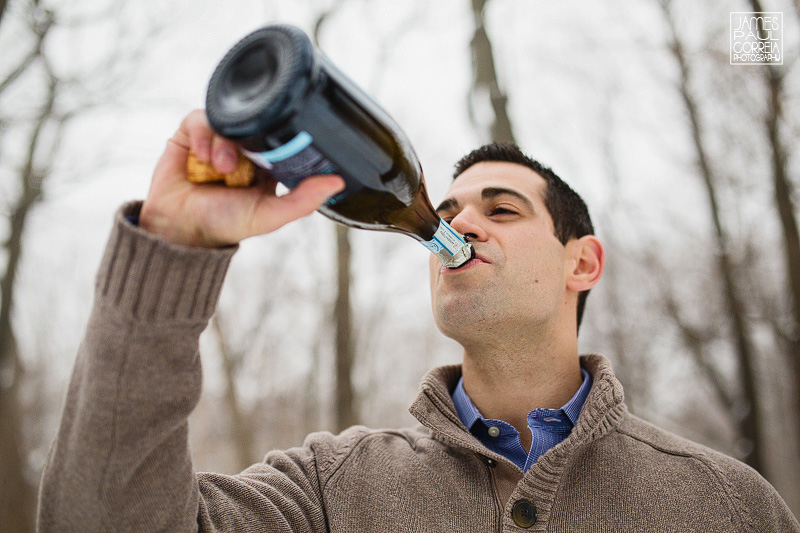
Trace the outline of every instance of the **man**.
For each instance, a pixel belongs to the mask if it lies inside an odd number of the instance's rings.
[[[773,488],[754,471],[730,458],[657,429],[629,414],[608,361],[599,356],[577,356],[577,331],[585,293],[599,281],[605,258],[581,199],[553,174],[512,147],[486,147],[463,159],[440,211],[455,229],[469,236],[478,255],[466,265],[452,272],[431,261],[431,292],[435,318],[441,330],[464,346],[463,365],[436,368],[425,377],[411,410],[421,426],[391,431],[354,427],[337,436],[313,433],[300,448],[269,453],[264,461],[235,476],[193,472],[187,441],[187,419],[200,394],[198,338],[213,311],[234,245],[246,237],[269,232],[310,212],[344,186],[337,176],[310,177],[286,196],[276,197],[274,183],[265,178],[256,188],[237,190],[193,185],[184,180],[188,148],[223,172],[233,170],[236,152],[233,144],[212,134],[200,110],[187,116],[157,165],[145,204],[128,204],[119,212],[97,279],[95,305],[74,370],[62,422],[45,467],[40,495],[39,526],[42,531],[447,531],[800,531],[800,526]]]

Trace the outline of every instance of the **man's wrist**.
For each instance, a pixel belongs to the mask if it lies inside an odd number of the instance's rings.
[[[213,313],[230,260],[237,248],[209,249],[176,245],[133,224],[132,219],[137,219],[141,202],[131,202],[119,210],[98,274],[98,298],[120,312],[136,319],[154,319],[168,321],[206,321]]]

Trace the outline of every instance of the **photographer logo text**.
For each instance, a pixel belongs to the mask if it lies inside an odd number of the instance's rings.
[[[730,64],[744,65],[765,64],[783,65],[783,12],[730,12]]]

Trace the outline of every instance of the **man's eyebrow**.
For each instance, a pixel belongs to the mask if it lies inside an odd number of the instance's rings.
[[[436,213],[443,211],[457,210],[459,206],[457,200],[453,199],[444,199],[439,205],[436,209]]]
[[[523,203],[528,210],[535,212],[536,210],[532,202],[523,194],[515,190],[502,187],[488,187],[482,190],[481,194],[482,200],[488,200],[505,195],[511,196]],[[457,200],[453,198],[449,198],[442,201],[436,209],[436,212],[449,211],[456,211],[460,208]]]
[[[532,202],[524,195],[516,190],[500,187],[490,187],[482,190],[481,196],[483,200],[493,199],[499,196],[508,195],[513,197],[522,202],[528,210],[534,212],[536,211]]]

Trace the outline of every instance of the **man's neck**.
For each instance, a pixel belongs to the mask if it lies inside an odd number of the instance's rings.
[[[492,343],[465,347],[463,363],[464,389],[484,417],[506,421],[518,429],[524,448],[529,449],[531,434],[527,428],[527,415],[532,409],[543,408],[557,409],[565,405],[580,387],[582,380],[577,349],[577,341],[557,342],[544,344],[532,342],[528,339],[518,339],[518,342],[504,344]]]

